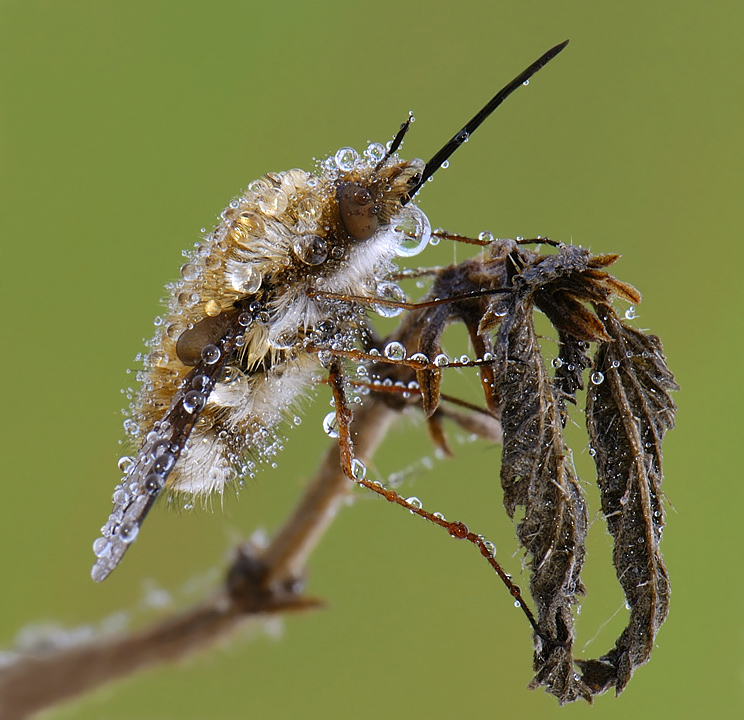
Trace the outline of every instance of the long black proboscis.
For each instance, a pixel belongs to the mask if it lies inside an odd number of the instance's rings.
[[[528,80],[566,47],[569,41],[567,40],[550,49],[503,88],[456,134],[428,161],[420,178],[417,183],[410,192],[409,199],[413,197],[423,185],[442,165],[469,137],[494,110],[511,94]]]

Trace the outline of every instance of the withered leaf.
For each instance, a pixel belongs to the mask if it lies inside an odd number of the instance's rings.
[[[614,685],[618,694],[625,688],[635,668],[649,660],[657,631],[667,615],[669,602],[669,581],[659,548],[664,522],[661,487],[662,475],[661,445],[665,432],[673,427],[676,407],[668,393],[679,388],[666,364],[659,339],[633,329],[622,323],[609,305],[597,305],[596,310],[611,340],[599,344],[593,367],[593,379],[587,398],[587,424],[597,470],[603,511],[615,543],[613,561],[630,610],[629,623],[610,652],[598,660],[579,662],[584,681],[598,693]]]
[[[486,258],[449,267],[439,275],[434,295],[456,299],[451,304],[431,306],[417,314],[419,348],[430,356],[440,351],[441,334],[448,322],[463,321],[479,356],[492,348],[495,360],[481,376],[488,406],[503,426],[502,485],[506,510],[512,519],[521,507],[525,517],[517,524],[517,536],[528,554],[531,594],[537,608],[532,688],[543,687],[562,703],[591,698],[611,687],[622,692],[636,667],[648,660],[657,632],[668,612],[669,584],[659,549],[663,523],[661,484],[661,444],[665,431],[673,426],[675,407],[668,393],[677,387],[663,357],[659,340],[622,324],[610,304],[615,295],[631,302],[640,302],[640,292],[604,270],[618,259],[617,255],[595,256],[580,247],[560,245],[555,253],[542,255],[508,239],[489,246]],[[592,368],[587,398],[587,425],[597,468],[603,511],[615,543],[614,564],[630,610],[630,622],[610,652],[596,660],[573,660],[575,634],[571,607],[585,591],[580,578],[588,523],[586,505],[563,436],[567,402],[575,403],[577,392],[585,387],[584,373]],[[533,321],[534,309],[542,310],[558,332],[559,351],[552,380],[546,371]],[[433,419],[439,398],[440,371],[419,371],[425,410]],[[590,343],[596,343],[596,356],[590,360]],[[442,428],[431,426],[436,439]],[[576,675],[574,662],[583,671]]]
[[[574,672],[572,648],[575,636],[571,606],[577,602],[576,595],[585,592],[579,576],[585,555],[584,543],[587,529],[587,511],[562,434],[562,423],[552,384],[544,366],[532,319],[532,294],[528,285],[520,282],[521,288],[512,295],[507,314],[501,324],[496,343],[496,395],[502,403],[503,449],[501,479],[506,510],[512,518],[518,506],[525,508],[525,517],[517,526],[517,536],[530,555],[530,592],[537,606],[538,632],[534,635],[535,646],[533,687],[543,686],[563,703],[573,701],[580,697],[591,699],[591,691]]]

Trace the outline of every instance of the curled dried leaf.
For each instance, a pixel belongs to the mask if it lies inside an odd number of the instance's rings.
[[[507,512],[513,517],[517,507],[524,507],[525,517],[517,526],[517,535],[530,556],[530,592],[537,606],[538,630],[534,637],[535,643],[533,687],[543,686],[563,703],[582,697],[590,700],[591,692],[574,672],[572,648],[575,635],[571,606],[577,603],[576,595],[585,592],[579,576],[585,555],[584,543],[588,524],[585,503],[563,440],[561,419],[550,379],[544,366],[532,319],[531,292],[527,289],[514,293],[508,314],[502,322],[497,339],[496,394],[502,403],[503,451],[501,478]]]
[[[615,543],[613,561],[630,610],[629,623],[610,652],[598,660],[580,662],[583,679],[596,693],[615,686],[618,694],[625,688],[635,669],[649,659],[656,635],[668,612],[669,598],[669,580],[659,548],[664,522],[661,487],[662,475],[661,445],[665,432],[673,427],[676,407],[668,392],[678,388],[666,364],[658,338],[635,330],[622,323],[609,305],[599,305],[597,312],[612,340],[599,345],[593,368],[594,377],[600,381],[591,384],[587,399],[587,424],[597,470],[603,511]]]

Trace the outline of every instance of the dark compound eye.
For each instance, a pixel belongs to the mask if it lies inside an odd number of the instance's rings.
[[[378,225],[377,211],[372,194],[364,187],[355,183],[344,183],[337,188],[337,200],[341,219],[345,228],[351,237],[359,242],[369,239],[377,229]]]

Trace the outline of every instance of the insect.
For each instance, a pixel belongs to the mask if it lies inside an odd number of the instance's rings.
[[[549,50],[504,88],[428,161],[399,159],[396,153],[412,120],[410,116],[388,147],[373,142],[360,157],[352,148],[343,148],[321,163],[317,174],[298,169],[268,174],[253,183],[223,211],[219,225],[202,242],[181,269],[181,278],[170,286],[169,308],[149,348],[140,390],[124,428],[140,447],[136,455],[119,463],[125,474],[113,493],[113,510],[93,547],[97,559],[92,570],[93,579],[100,582],[111,573],[136,538],[145,517],[162,491],[197,496],[222,492],[227,485],[279,451],[277,429],[322,369],[336,354],[354,349],[367,329],[366,310],[371,306],[380,309],[402,307],[400,289],[390,280],[396,258],[414,256],[425,248],[432,234],[427,216],[411,202],[421,187],[502,101],[566,47],[567,41]]]

